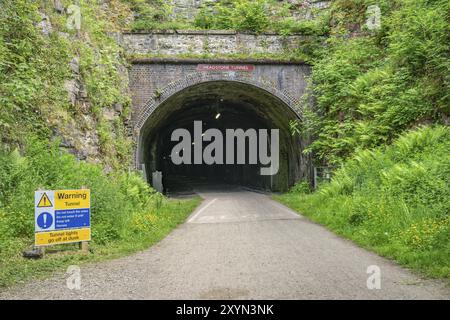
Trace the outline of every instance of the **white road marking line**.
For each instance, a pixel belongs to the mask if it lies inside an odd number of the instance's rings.
[[[216,198],[215,198],[211,201],[197,212],[195,215],[188,220],[188,223],[192,222],[194,219],[208,207],[218,199]]]
[[[294,212],[289,208],[285,207],[284,205],[280,204],[279,203],[274,201],[274,205],[283,210],[283,211],[288,213],[298,218],[300,218],[302,217],[298,214]]]

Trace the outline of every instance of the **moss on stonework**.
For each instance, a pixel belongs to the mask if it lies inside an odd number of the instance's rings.
[[[194,54],[189,52],[182,54],[175,55],[153,54],[130,54],[126,57],[130,63],[148,60],[157,59],[180,60],[178,61],[193,59],[203,60],[207,62],[209,60],[213,61],[222,60],[225,62],[237,62],[253,60],[256,62],[277,63],[289,62],[287,63],[304,63],[310,61],[310,57],[287,52],[282,54],[261,53],[239,54],[214,54],[210,53],[204,54]]]

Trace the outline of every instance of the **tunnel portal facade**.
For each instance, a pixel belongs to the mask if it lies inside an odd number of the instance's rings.
[[[297,181],[301,179],[310,179],[310,158],[302,153],[309,142],[303,137],[293,136],[290,131],[290,122],[302,119],[302,106],[307,88],[307,79],[310,69],[306,64],[252,61],[238,62],[223,61],[152,59],[141,59],[133,61],[130,73],[130,85],[133,101],[132,128],[135,141],[135,155],[134,162],[137,169],[143,171],[148,181],[151,181],[152,172],[161,171],[165,182],[183,177],[199,178],[203,179],[243,185],[273,191],[285,191]],[[211,164],[174,165],[170,160],[170,152],[176,143],[170,140],[172,132],[180,127],[193,132],[194,121],[202,121],[204,131],[211,128],[218,129],[224,133],[228,129],[279,129],[279,171],[273,176],[259,175],[261,164]]]

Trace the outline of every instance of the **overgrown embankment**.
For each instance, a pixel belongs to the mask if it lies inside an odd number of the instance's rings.
[[[77,6],[69,10],[72,1],[45,1],[3,0],[0,5],[0,238],[0,286],[6,286],[35,276],[46,275],[68,265],[117,256],[145,248],[159,240],[183,220],[198,205],[198,199],[182,201],[168,200],[149,187],[137,174],[129,173],[132,142],[127,129],[130,106],[126,57],[120,47],[107,33],[119,30],[132,13],[124,2],[114,0],[104,4],[91,0],[80,0]],[[34,220],[33,205],[34,191],[38,189],[74,189],[83,186],[92,190],[92,230],[91,253],[87,255],[77,254],[75,245],[59,245],[55,253],[50,252],[44,259],[33,261],[22,258],[22,252],[34,243]],[[76,18],[78,8],[81,18],[79,26],[67,23],[69,18]]]
[[[276,198],[312,219],[327,226],[335,232],[400,263],[431,276],[449,278],[450,274],[450,160],[449,156],[450,140],[448,125],[449,105],[449,45],[448,14],[450,10],[448,1],[434,0],[360,1],[338,0],[333,2],[330,12],[330,29],[326,47],[315,51],[312,77],[314,105],[305,104],[304,121],[292,125],[294,134],[310,135],[316,138],[306,151],[313,154],[317,164],[338,167],[330,183],[326,183],[310,195],[308,185],[300,182],[290,193]],[[375,4],[380,7],[379,28],[370,29],[365,25],[367,7]]]
[[[439,126],[423,128],[409,132],[397,140],[391,146],[358,152],[338,170],[330,183],[325,184],[311,195],[306,188],[277,197],[278,200],[345,237],[384,256],[394,259],[403,265],[423,272],[430,276],[450,279],[450,154],[450,130],[446,127]]]
[[[33,140],[27,142],[25,157],[16,150],[11,152],[0,152],[0,287],[8,285],[29,278],[54,272],[67,265],[115,257],[143,249],[160,240],[187,217],[187,215],[199,204],[199,198],[187,200],[169,200],[153,190],[136,174],[117,171],[106,174],[101,166],[78,161],[71,155],[59,150],[57,143],[51,147],[45,142]],[[28,260],[22,257],[22,251],[30,247],[34,240],[34,191],[39,188],[50,189],[69,189],[81,187],[85,186],[91,190],[92,230],[91,253],[87,255],[76,252],[76,245],[61,245],[56,248],[55,253],[51,253],[55,247],[49,249],[46,258],[39,260]]]
[[[359,149],[371,148],[390,143],[403,132],[416,126],[436,123],[447,124],[450,108],[449,84],[450,54],[448,20],[450,9],[448,1],[438,0],[355,1],[340,0],[334,1],[331,7],[330,30],[326,46],[315,51],[315,56],[311,80],[315,103],[311,106],[305,104],[304,120],[299,125],[300,134],[309,134],[315,137],[315,141],[308,149],[321,164],[339,164]],[[378,4],[379,12],[378,27],[368,28],[366,10],[371,4]]]

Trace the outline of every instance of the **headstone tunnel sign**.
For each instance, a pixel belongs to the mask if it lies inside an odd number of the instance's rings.
[[[198,64],[197,67],[197,71],[240,71],[249,72],[254,70],[255,66],[253,65],[248,65],[228,64]]]
[[[36,191],[35,194],[35,246],[44,246],[68,243],[90,241],[91,239],[90,216],[90,190],[86,189],[78,190],[58,190]]]

